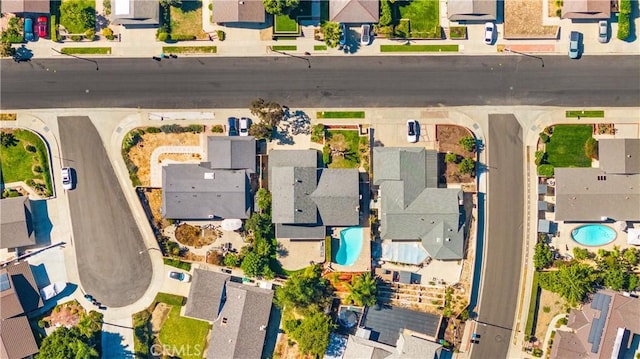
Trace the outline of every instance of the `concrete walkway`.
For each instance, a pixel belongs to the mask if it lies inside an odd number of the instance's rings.
[[[200,159],[183,162],[180,163],[198,163],[204,159],[204,151],[202,146],[158,146],[152,153],[150,160],[150,181],[151,187],[162,187],[162,169],[163,163],[178,163],[177,161],[169,160],[164,160],[162,164],[158,159],[161,154],[196,154],[200,155]]]
[[[542,357],[547,357],[547,350],[550,354],[549,342],[551,338],[552,333],[558,330],[565,330],[569,329],[565,326],[562,326],[556,329],[556,325],[559,320],[563,318],[567,318],[569,316],[566,314],[559,314],[554,316],[550,322],[544,339],[542,348],[543,352]]]

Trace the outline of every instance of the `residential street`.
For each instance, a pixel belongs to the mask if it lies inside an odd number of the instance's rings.
[[[142,297],[152,280],[152,270],[149,252],[138,253],[146,248],[139,230],[126,200],[97,130],[86,116],[60,117],[58,122],[63,161],[64,165],[75,169],[77,184],[76,188],[68,193],[70,211],[73,230],[73,246],[75,246],[80,283],[85,292],[91,294],[99,301],[109,307],[120,307],[132,304]]]
[[[521,125],[513,115],[489,115],[487,144],[488,172],[486,242],[485,257],[483,261],[483,277],[479,307],[475,311],[480,313],[476,323],[476,331],[480,336],[479,343],[473,346],[471,357],[480,359],[487,358],[505,358],[509,348],[519,293],[520,271],[522,259],[524,207],[524,180],[522,175],[524,167],[523,132]]]
[[[510,105],[605,106],[627,107],[640,105],[640,74],[637,70],[638,56],[591,56],[573,62],[565,56],[543,56],[544,68],[538,59],[522,56],[434,56],[361,57],[357,58],[327,57],[296,58],[286,57],[234,58],[206,58],[184,57],[158,62],[151,59],[97,59],[97,64],[79,59],[47,60],[35,59],[28,63],[15,63],[9,60],[2,60],[2,109],[37,108],[94,108],[98,107],[143,108],[246,108],[252,99],[260,97],[297,107],[397,107]]]

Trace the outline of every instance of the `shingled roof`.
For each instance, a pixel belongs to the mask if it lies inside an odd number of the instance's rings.
[[[575,19],[609,19],[611,12],[611,5],[610,0],[572,0],[563,2],[562,7],[562,18]]]
[[[329,0],[329,14],[331,21],[342,23],[377,23],[379,20],[379,0]]]
[[[464,20],[471,21],[489,21],[496,20],[497,14],[497,0],[449,0],[447,4],[448,18],[453,21],[460,21]]]
[[[0,248],[16,248],[35,244],[35,237],[32,220],[31,203],[28,197],[24,196],[21,197],[7,198],[0,200]]]
[[[213,22],[220,23],[229,23],[242,22],[261,23],[265,23],[265,9],[262,0],[213,0],[213,7],[214,9],[212,17]]]
[[[7,359],[21,359],[38,353],[39,349],[34,338],[29,322],[26,316],[22,315],[21,316],[5,319],[0,321],[0,358]]]
[[[1,9],[3,13],[37,13],[48,14],[50,11],[50,1],[42,0],[2,0]]]

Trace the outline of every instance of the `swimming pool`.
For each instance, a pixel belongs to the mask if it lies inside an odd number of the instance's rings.
[[[600,246],[605,245],[614,241],[617,235],[615,230],[607,226],[598,224],[591,224],[587,225],[584,225],[577,227],[571,232],[571,236],[574,241],[585,246]]]
[[[353,265],[360,255],[363,243],[364,229],[363,227],[350,227],[340,231],[340,243],[338,251],[335,258],[335,262],[340,265],[349,266]]]

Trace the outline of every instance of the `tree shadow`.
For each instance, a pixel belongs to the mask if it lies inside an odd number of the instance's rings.
[[[31,202],[32,219],[35,235],[36,242],[35,246],[45,246],[51,244],[51,233],[53,225],[49,217],[48,210],[48,204],[46,200],[35,200]]]
[[[198,9],[202,8],[202,2],[200,1],[182,1],[182,3],[179,7],[182,12],[185,13],[198,10]]]
[[[102,334],[102,358],[114,358],[131,359],[136,358],[132,349],[128,348],[128,344],[124,345],[123,344],[124,337],[120,334],[115,332],[108,332],[103,329]]]

